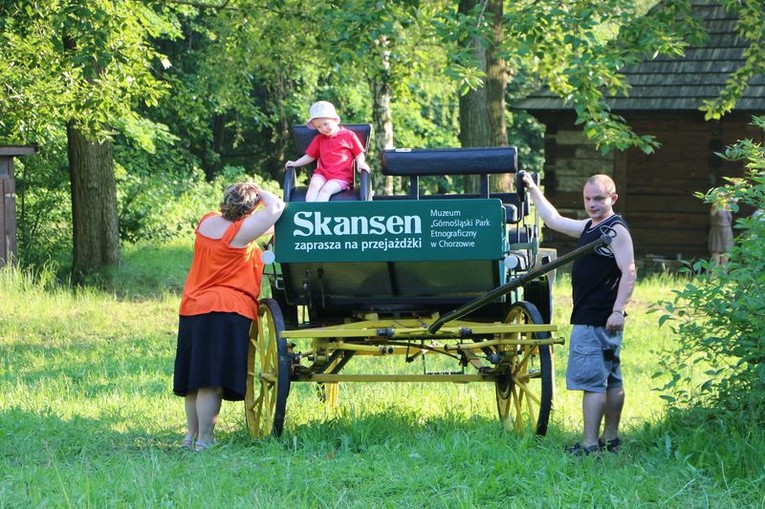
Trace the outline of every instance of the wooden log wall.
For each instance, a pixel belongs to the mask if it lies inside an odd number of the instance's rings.
[[[573,116],[560,114],[541,115],[540,119],[546,124],[544,173],[542,181],[546,195],[562,214],[569,217],[586,218],[582,200],[582,188],[587,178],[596,173],[604,173],[614,178],[619,196],[615,208],[629,222],[639,265],[644,259],[691,260],[708,256],[709,209],[694,193],[704,193],[711,188],[724,183],[724,177],[741,177],[746,171],[740,163],[727,162],[715,155],[740,139],[753,136],[762,140],[762,133],[753,132],[747,115],[742,115],[718,122],[705,122],[701,114],[695,112],[658,115],[655,111],[644,114],[624,115],[637,134],[653,134],[662,145],[655,153],[647,155],[637,149],[601,155],[573,122]],[[564,253],[574,249],[576,240],[544,227],[541,246]],[[752,212],[744,209],[742,215]]]

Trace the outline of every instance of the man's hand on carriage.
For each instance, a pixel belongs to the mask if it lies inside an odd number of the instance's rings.
[[[526,188],[530,190],[537,186],[533,178],[532,174],[524,171],[520,171],[519,174]]]

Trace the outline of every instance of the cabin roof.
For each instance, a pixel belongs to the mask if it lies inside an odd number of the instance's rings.
[[[736,32],[737,17],[714,0],[693,0],[693,16],[703,22],[709,34],[708,40],[701,46],[688,47],[683,57],[660,56],[622,70],[630,87],[629,96],[619,95],[607,99],[612,110],[698,110],[704,101],[718,97],[729,75],[744,64],[744,52],[748,45]],[[568,110],[573,108],[545,87],[514,104],[514,108],[533,111],[544,110]],[[765,111],[765,75],[758,75],[751,78],[746,89],[734,108],[737,111]]]

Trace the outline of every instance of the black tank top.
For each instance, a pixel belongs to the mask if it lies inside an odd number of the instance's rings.
[[[617,265],[610,247],[603,246],[574,261],[572,267],[573,308],[570,323],[576,325],[605,326],[608,318],[612,312],[622,274]],[[616,238],[616,232],[612,227],[618,223],[628,229],[627,224],[620,215],[615,214],[592,228],[592,220],[587,223],[579,239],[577,248],[598,239],[604,234]]]

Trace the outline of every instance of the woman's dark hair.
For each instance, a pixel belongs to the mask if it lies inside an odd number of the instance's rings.
[[[249,214],[256,208],[259,198],[256,185],[252,183],[237,183],[229,186],[224,193],[223,200],[220,205],[220,210],[224,218],[232,221],[236,221]]]

